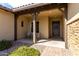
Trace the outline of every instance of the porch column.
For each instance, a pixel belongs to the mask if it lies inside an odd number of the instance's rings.
[[[65,46],[68,50],[68,45],[67,34],[67,25],[66,25],[68,17],[67,18],[68,14],[68,5],[66,5],[64,12],[64,31],[65,29],[64,33],[65,32],[64,34],[65,38],[64,36],[65,42]]]
[[[16,42],[17,38],[17,19],[18,17],[15,13],[14,16],[14,39]]]
[[[36,43],[36,13],[35,11],[32,15],[33,25],[33,43]]]
[[[64,21],[64,35],[65,47],[66,48],[68,49],[68,45],[67,34],[67,25],[66,25],[68,18],[68,6],[67,4],[64,8],[64,9],[63,11],[60,7],[59,10],[63,13]]]

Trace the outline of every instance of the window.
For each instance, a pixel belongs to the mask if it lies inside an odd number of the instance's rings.
[[[39,33],[39,22],[36,22],[36,33]],[[33,32],[33,22],[31,25],[31,32]]]
[[[39,33],[39,22],[36,22],[36,32]]]
[[[22,20],[21,22],[21,27],[25,26],[24,25],[24,22]]]

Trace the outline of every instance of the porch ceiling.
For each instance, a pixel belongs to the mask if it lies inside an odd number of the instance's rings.
[[[20,11],[15,12],[15,14],[24,15],[22,14],[27,14],[31,13],[36,12],[46,11],[58,8],[64,8],[68,5],[65,3],[58,3],[60,4],[55,3],[51,3],[46,5],[45,5],[33,8]]]
[[[49,10],[47,11],[43,11],[38,14],[38,16],[45,16],[53,18],[56,17],[62,17],[63,15],[63,14],[58,8],[56,9]],[[32,15],[30,14],[24,14],[26,15],[22,15],[28,18],[32,18]]]
[[[41,15],[44,16],[42,15],[51,17],[58,16],[62,16],[62,12],[58,9],[53,9],[51,10],[40,12],[40,17]]]

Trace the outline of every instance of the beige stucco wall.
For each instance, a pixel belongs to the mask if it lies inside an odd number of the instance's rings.
[[[75,5],[73,2],[72,4],[68,4],[68,15],[67,28],[67,35],[68,47],[71,51],[72,50],[75,55],[79,55],[79,3],[75,3]]]
[[[72,20],[77,18],[78,20],[79,16],[78,18],[79,14],[79,3],[71,3],[69,4],[68,5],[68,20],[72,19]]]
[[[49,36],[49,25],[48,16],[40,16],[38,17],[39,23],[39,29],[41,36],[41,38],[48,38]]]
[[[22,15],[18,17],[17,22],[17,39],[21,39],[26,38],[28,29],[28,19],[23,15]],[[22,28],[21,23],[23,20],[23,24],[24,26]]]
[[[39,24],[39,28],[40,38],[48,38],[49,36],[49,32],[47,31],[49,31],[48,27],[49,25],[48,22],[49,24],[48,20],[48,16],[42,15],[40,16],[39,14],[36,21],[37,22],[38,20]],[[32,17],[29,17],[28,20],[28,32],[31,32],[31,29]]]
[[[7,40],[13,40],[14,38],[14,15],[12,13],[4,11],[0,9],[0,40],[6,39]]]

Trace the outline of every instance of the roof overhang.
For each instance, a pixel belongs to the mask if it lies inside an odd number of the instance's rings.
[[[35,3],[33,4],[25,5],[15,8],[12,9],[13,12],[17,12],[20,11],[27,9],[29,9],[41,6],[49,4],[50,3]]]
[[[20,15],[24,14],[33,13],[34,11],[38,12],[48,10],[55,8],[59,8],[66,7],[67,4],[65,3],[34,3],[30,4],[21,6],[11,9],[5,7],[0,5],[0,8],[7,11],[11,12],[15,14],[20,14]]]
[[[1,5],[0,4],[0,9],[10,12],[13,12],[12,9],[7,8]]]
[[[0,5],[0,9],[2,9],[6,11],[12,12],[13,13],[18,12],[24,10],[33,8],[45,5],[50,4],[48,3],[31,3],[33,4],[24,5],[14,8],[10,9],[4,6]]]

